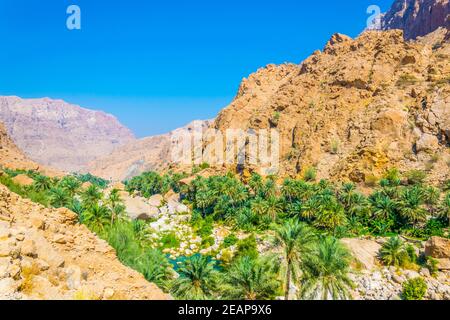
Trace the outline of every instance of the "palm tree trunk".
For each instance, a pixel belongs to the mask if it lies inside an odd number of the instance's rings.
[[[287,263],[286,281],[285,295],[285,299],[286,301],[289,300],[290,287],[291,279],[291,261],[288,260]]]

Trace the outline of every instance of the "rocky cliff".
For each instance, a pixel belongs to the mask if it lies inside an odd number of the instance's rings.
[[[244,80],[234,101],[220,113],[213,126],[222,131],[231,128],[248,130],[274,128],[281,134],[281,161],[280,174],[295,176],[310,167],[316,167],[319,178],[324,178],[362,182],[382,174],[390,167],[398,167],[403,171],[415,169],[427,170],[433,182],[448,178],[450,162],[449,146],[450,142],[450,47],[447,30],[440,29],[420,41],[410,42],[404,40],[403,32],[399,30],[383,31],[367,31],[356,39],[338,34],[333,36],[322,51],[317,51],[300,65],[289,64],[277,66],[269,65]]]
[[[133,141],[117,149],[107,156],[97,159],[89,164],[86,170],[94,175],[115,181],[120,181],[129,179],[142,173],[148,171],[154,171],[163,170],[172,165],[171,152],[171,148],[172,136],[178,132],[184,130],[193,130],[194,128],[206,128],[213,122],[209,120],[203,121],[194,121],[182,128],[177,129],[167,134],[158,136],[149,137]]]
[[[157,286],[146,281],[142,275],[126,267],[119,262],[113,249],[104,241],[99,239],[84,226],[77,224],[77,215],[66,209],[48,209],[20,197],[0,185],[0,300],[9,299],[28,299],[49,300],[74,299],[135,300],[152,299],[163,300],[171,298],[162,292]]]
[[[405,39],[416,39],[417,37],[426,35],[434,31],[440,27],[450,28],[450,0],[396,0],[390,10],[382,17],[382,27],[384,30],[393,29],[400,29],[404,30]]]
[[[18,170],[34,170],[39,171],[47,175],[52,176],[58,176],[62,175],[62,173],[44,166],[38,164],[34,162],[27,157],[22,152],[9,137],[3,124],[0,123],[0,167],[9,169]]]
[[[130,131],[119,123],[115,117],[101,112],[84,109],[78,106],[69,104],[61,100],[41,99],[23,99],[16,97],[0,97],[0,121],[4,123],[10,136],[18,146],[22,150],[33,160],[41,164],[50,166],[65,171],[77,171],[89,162],[96,158],[110,153],[113,149],[133,140],[134,136]]]

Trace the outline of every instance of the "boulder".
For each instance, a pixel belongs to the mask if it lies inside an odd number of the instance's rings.
[[[164,200],[164,197],[162,195],[158,194],[151,196],[148,202],[151,206],[158,207],[160,207],[162,204]]]
[[[425,245],[425,254],[427,257],[431,257],[437,260],[438,264],[437,266],[439,270],[450,270],[450,239],[447,239],[439,237],[432,237]]]
[[[18,175],[11,180],[16,184],[24,186],[29,186],[33,185],[34,181],[33,179],[28,176],[24,174],[20,174]]]
[[[355,259],[362,264],[363,268],[367,270],[373,270],[376,266],[377,259],[380,248],[381,250],[381,245],[376,242],[371,240],[353,239],[342,239],[341,241],[350,251]]]
[[[418,153],[419,152],[431,152],[438,149],[439,147],[439,142],[437,137],[433,135],[429,134],[423,134],[416,144]]]
[[[439,237],[432,237],[425,245],[425,254],[430,257],[440,259],[446,258],[449,259],[450,257],[450,239],[447,239]]]

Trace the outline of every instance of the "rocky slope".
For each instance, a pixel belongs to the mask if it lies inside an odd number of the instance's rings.
[[[21,198],[0,185],[0,299],[37,299],[41,300],[64,299],[154,299],[162,300],[170,298],[154,285],[146,281],[142,275],[124,266],[117,260],[114,250],[104,241],[99,239],[84,226],[77,224],[77,215],[66,209],[47,209],[32,202]]]
[[[4,168],[16,170],[34,170],[39,171],[49,176],[58,176],[62,175],[62,173],[44,166],[38,164],[26,157],[23,153],[15,144],[9,137],[3,124],[0,123],[0,168]]]
[[[319,178],[325,178],[363,182],[382,174],[388,168],[395,166],[404,171],[415,169],[427,170],[432,180],[437,182],[448,178],[450,162],[449,146],[450,142],[450,46],[447,31],[440,29],[420,41],[408,42],[404,40],[402,30],[367,31],[356,39],[339,34],[333,36],[322,51],[317,51],[300,65],[289,64],[277,66],[271,65],[261,69],[243,81],[235,100],[219,114],[214,124],[215,128],[222,131],[231,128],[246,130],[276,128],[281,136],[281,161],[280,174],[295,176],[309,167],[317,168]],[[248,170],[258,169],[247,165]]]
[[[406,40],[407,39],[416,39],[417,37],[426,35],[434,31],[440,27],[450,28],[450,0],[396,0],[390,10],[382,17],[382,29],[386,30],[393,29],[400,29],[404,30]]]
[[[41,99],[23,99],[16,97],[0,97],[0,119],[5,125],[9,134],[18,146],[22,150],[33,160],[41,164],[46,165],[65,171],[77,171],[89,162],[98,157],[108,154],[115,148],[133,140],[134,136],[130,131],[119,123],[113,116],[100,112],[84,109],[78,106],[69,104],[61,100]]]
[[[198,120],[192,122],[183,128],[177,129],[165,135],[155,136],[133,141],[115,150],[110,154],[104,157],[97,159],[89,164],[86,171],[103,178],[115,181],[123,181],[138,175],[146,171],[156,171],[168,168],[171,164],[171,148],[172,136],[183,130],[191,131],[195,128],[206,128],[213,122],[209,120],[203,121]]]

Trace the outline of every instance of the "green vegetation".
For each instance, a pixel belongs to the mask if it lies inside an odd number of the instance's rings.
[[[87,174],[74,174],[73,176],[82,183],[84,183],[88,182],[102,189],[106,188],[108,186],[109,182],[108,180],[103,179],[99,177],[93,176],[93,175],[89,173]]]
[[[402,296],[404,300],[423,300],[427,292],[427,285],[425,281],[421,278],[414,278],[416,279],[411,279],[403,283],[403,287]]]
[[[132,192],[138,192],[144,197],[150,197],[156,194],[163,194],[167,193],[171,189],[176,192],[180,192],[181,187],[179,181],[187,176],[184,174],[173,174],[171,173],[161,176],[157,173],[153,172],[148,172],[133,178],[130,181],[126,182],[127,191]]]
[[[433,235],[447,236],[450,214],[450,184],[444,184],[440,189],[426,185],[426,176],[421,172],[410,172],[403,176],[394,168],[378,179],[370,194],[364,195],[351,183],[340,185],[323,180],[316,182],[316,170],[312,167],[304,172],[304,179],[285,179],[281,185],[274,176],[264,178],[256,173],[246,178],[245,183],[235,174],[205,178],[198,176],[188,186],[179,182],[188,175],[169,173],[162,175],[152,172],[145,173],[126,182],[127,191],[147,197],[172,191],[181,193],[184,203],[192,209],[192,219],[188,222],[193,233],[201,239],[201,249],[211,248],[215,243],[215,231],[218,226],[230,230],[229,235],[218,245],[223,254],[220,262],[215,260],[218,251],[212,251],[210,256],[198,253],[174,263],[164,252],[182,245],[175,232],[166,232],[155,244],[150,239],[149,222],[129,220],[118,189],[104,195],[105,181],[88,175],[75,175],[57,179],[49,178],[35,172],[23,172],[34,179],[33,186],[25,187],[15,184],[12,179],[19,172],[9,171],[0,176],[0,182],[16,193],[46,206],[69,208],[78,214],[80,222],[109,242],[117,251],[118,258],[126,265],[136,270],[178,299],[272,299],[284,295],[285,299],[293,298],[292,283],[298,288],[297,297],[305,299],[348,299],[353,285],[348,276],[350,261],[349,253],[337,239],[344,237],[376,236],[391,237],[380,250],[380,257],[386,265],[401,267],[427,267],[433,275],[436,271],[435,261],[417,256],[413,247],[405,244],[400,236],[424,240]],[[423,286],[413,282],[404,288],[404,298],[422,298]],[[266,254],[259,251],[268,242],[278,250],[275,257],[270,247]],[[83,181],[92,183],[86,190],[81,188]],[[180,276],[175,277],[174,268]]]

